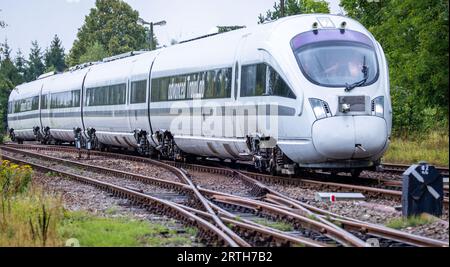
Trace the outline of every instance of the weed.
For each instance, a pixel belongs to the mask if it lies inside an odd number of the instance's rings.
[[[424,214],[423,214],[419,216],[413,216],[405,218],[403,217],[399,218],[395,218],[391,220],[386,223],[386,226],[395,229],[401,229],[409,227],[414,227],[427,224],[434,222],[434,219],[430,216],[428,216]]]
[[[293,226],[284,222],[280,221],[276,221],[278,222],[257,218],[259,219],[254,219],[253,221],[259,224],[267,226],[278,230],[286,232],[293,231]]]

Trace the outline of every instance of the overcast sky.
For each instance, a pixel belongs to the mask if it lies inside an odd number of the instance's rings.
[[[124,0],[134,9],[138,11],[141,17],[147,21],[167,20],[167,25],[160,27],[155,27],[155,33],[161,45],[170,44],[171,39],[183,40],[206,34],[217,25],[256,25],[258,15],[273,7],[275,0],[149,0]],[[0,20],[4,20],[9,26],[4,29],[0,29],[0,43],[7,38],[14,55],[19,47],[27,57],[32,40],[37,40],[42,48],[48,47],[55,33],[59,36],[67,53],[70,49],[78,31],[84,22],[84,18],[95,4],[95,0],[0,0]],[[328,0],[330,3],[331,13],[339,13],[340,9],[338,5],[339,0]]]

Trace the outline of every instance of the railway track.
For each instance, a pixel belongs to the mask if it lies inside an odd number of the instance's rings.
[[[322,179],[316,179],[316,177],[304,178],[295,178],[269,175],[255,172],[245,171],[240,171],[243,173],[261,182],[275,184],[295,186],[302,186],[310,188],[314,190],[328,190],[336,192],[359,192],[369,197],[377,198],[381,198],[393,200],[400,202],[402,194],[401,190],[395,190],[382,188],[371,186],[366,186],[350,184],[347,184],[343,182],[329,182]],[[190,164],[170,161],[161,161],[166,164],[174,166],[201,172],[212,173],[223,175],[230,175],[229,169],[222,167],[218,167],[194,164]],[[101,155],[119,159],[141,162],[147,162],[152,161],[151,159],[125,154],[95,151],[90,151],[91,155]],[[75,153],[77,151],[74,147],[60,146],[50,146],[28,145],[29,149],[52,151],[63,151]],[[443,201],[446,208],[449,202],[448,197],[445,197]],[[24,148],[24,146],[14,144],[7,146],[12,147]],[[376,183],[379,179],[373,179]],[[342,181],[347,180],[343,178]],[[87,153],[85,150],[83,153]]]
[[[290,235],[278,230],[245,220],[237,220],[236,216],[222,210],[214,205],[211,206],[221,213],[220,218],[222,222],[233,226],[233,230],[244,236],[254,244],[279,246],[290,245],[318,247],[330,246],[328,244],[297,236]],[[156,207],[150,210],[157,213],[161,207],[165,211],[164,204],[169,203],[179,209],[174,212],[164,212],[163,214],[179,219],[183,222],[188,221],[188,225],[197,227],[205,233],[200,240],[209,240],[204,236],[209,237],[216,236],[211,240],[217,240],[213,244],[217,245],[236,246],[249,246],[248,243],[237,237],[231,238],[228,236],[233,234],[228,231],[215,226],[214,214],[208,211],[182,205],[158,198],[151,197],[161,202],[150,202]],[[159,186],[189,195],[194,194],[194,189],[189,184],[163,180],[96,166],[91,166],[83,163],[47,156],[33,152],[3,147],[2,150],[50,161],[53,165],[57,163],[76,166],[76,167],[114,176]],[[147,209],[148,207],[142,195],[152,197],[134,188],[126,188],[87,177],[60,170],[54,167],[44,166],[46,165],[31,162],[17,156],[6,155],[2,152],[2,158],[21,164],[28,164],[38,170],[46,172],[51,171],[76,180],[80,182],[86,183],[107,191],[119,197],[130,199],[133,203],[144,205]],[[179,169],[163,164],[157,164],[178,175],[176,176],[183,180],[188,177]],[[194,222],[199,218],[203,218],[200,225]],[[184,218],[179,215],[180,209],[183,211]],[[220,192],[205,192],[211,194],[220,194]],[[205,221],[209,223],[205,227]],[[236,242],[236,239],[241,241]],[[192,214],[192,216],[186,214]]]
[[[405,171],[411,166],[409,165],[403,164],[383,163],[382,162],[381,168],[382,166],[382,170],[386,172],[390,172],[398,174],[402,174]],[[443,167],[435,166],[436,170],[438,170],[441,174],[442,175],[448,177],[449,175],[449,168],[447,167]]]
[[[252,199],[244,197],[240,197],[211,190],[198,188],[198,194],[211,200],[203,199],[208,202],[211,209],[206,211],[189,207],[178,207],[195,214],[218,225],[214,218],[215,212],[223,223],[232,225],[233,230],[241,236],[252,236],[260,240],[272,240],[271,243],[279,245],[288,244],[296,244],[304,246],[325,246],[329,244],[308,238],[296,237],[238,217],[221,207],[249,210],[257,214],[266,216],[275,220],[282,220],[295,225],[296,229],[306,229],[331,240],[335,241],[337,245],[350,246],[366,246],[365,240],[372,237],[380,238],[390,245],[433,246],[449,246],[444,242],[408,234],[377,225],[370,224],[341,216],[309,206],[296,200],[283,195],[268,188],[261,182],[247,174],[228,169],[220,169],[204,166],[212,173],[226,171],[228,175],[234,175],[252,188],[252,194],[259,197],[259,199]],[[97,166],[91,166],[78,162],[65,159],[55,158],[24,150],[26,148],[30,150],[67,151],[74,154],[74,150],[66,147],[12,146],[2,147],[5,151],[18,153],[66,164],[71,164],[86,168],[92,168],[97,171],[112,174],[118,177],[137,180],[157,185],[186,193],[195,194],[195,185],[189,182],[189,174],[181,168],[191,170],[200,166],[173,163],[170,165],[166,163],[145,158],[118,154],[114,154],[92,151],[93,155],[104,155],[123,159],[150,163],[165,168],[180,178],[181,183],[158,179]],[[21,150],[13,148],[21,147]],[[241,245],[245,245],[242,241]]]

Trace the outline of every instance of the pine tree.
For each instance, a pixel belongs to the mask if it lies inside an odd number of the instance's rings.
[[[32,47],[31,49],[27,66],[25,73],[25,80],[27,81],[31,81],[37,79],[40,75],[44,73],[45,69],[45,66],[43,62],[43,58],[41,50],[37,41],[33,41],[32,43]]]
[[[1,60],[9,59],[10,61],[11,50],[9,46],[8,41],[6,38],[5,41],[3,44],[0,44],[0,50],[1,54],[0,59]]]
[[[4,79],[8,79],[9,81],[15,85],[21,82],[21,80],[16,67],[12,61],[11,58],[11,50],[8,44],[7,39],[5,39],[5,42],[0,46],[2,47],[1,52],[1,58],[2,58],[0,66],[0,72],[2,75]]]
[[[60,72],[64,71],[65,67],[66,67],[64,55],[64,49],[62,45],[61,41],[57,35],[55,34],[54,38],[51,43],[50,48],[47,49],[44,56],[45,62],[46,71],[50,71],[55,70],[58,72]]]
[[[2,44],[0,44],[1,48],[0,59],[0,134],[5,132],[7,121],[7,110],[9,94],[16,84],[20,82],[20,77],[16,68],[11,60],[11,50],[8,44],[7,40]]]
[[[19,49],[16,55],[14,62],[15,65],[19,76],[20,76],[20,83],[21,83],[25,80],[26,64],[27,63],[21,50]]]

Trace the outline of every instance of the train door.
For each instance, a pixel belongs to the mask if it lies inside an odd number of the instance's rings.
[[[129,73],[129,77],[127,83],[127,109],[128,113],[127,120],[129,132],[139,128],[138,126],[139,116],[138,112],[140,107],[139,106],[140,101],[136,101],[135,91],[136,87],[136,84],[140,82],[139,81],[135,81],[135,77],[133,75],[133,70],[135,69],[135,65],[137,60],[136,59],[131,62],[131,65]]]
[[[233,81],[234,86],[233,97],[234,106],[233,115],[233,129],[234,135],[233,135],[236,140],[241,140],[234,142],[234,148],[237,154],[242,155],[246,153],[247,147],[244,138],[245,134],[241,126],[242,116],[240,116],[241,110],[243,104],[241,101],[239,96],[240,92],[242,68],[242,56],[244,52],[244,49],[248,40],[248,34],[242,37],[236,50],[235,59]]]

